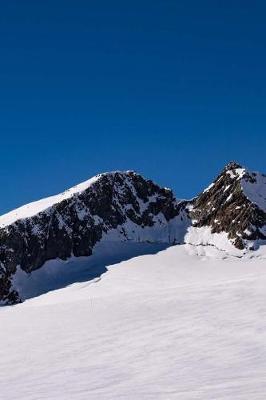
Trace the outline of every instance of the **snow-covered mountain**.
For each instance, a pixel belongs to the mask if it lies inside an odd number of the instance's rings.
[[[162,188],[150,181],[133,172],[128,172],[117,172],[101,174],[61,194],[29,204],[0,217],[0,299],[4,302],[12,303],[20,301],[19,293],[12,283],[12,279],[18,267],[28,273],[41,267],[46,261],[58,258],[65,260],[70,257],[90,256],[95,245],[100,240],[119,241],[128,240],[138,242],[163,242],[171,244],[178,243],[183,239],[189,220],[185,207],[186,203],[177,201],[169,189]]]
[[[230,162],[213,183],[197,197],[193,200],[193,205],[190,209],[190,213],[193,223],[186,236],[186,242],[196,245],[213,245],[223,250],[232,250],[233,245],[236,249],[243,250],[247,249],[256,250],[266,239],[266,176],[255,172],[251,172],[234,162]]]
[[[266,388],[265,374],[266,312],[266,246],[259,245],[265,243],[265,176],[250,172],[235,163],[230,163],[205,191],[190,201],[177,201],[170,190],[163,188],[133,172],[116,172],[99,175],[59,195],[27,205],[0,217],[0,255],[1,267],[0,296],[2,304],[24,302],[11,307],[0,307],[0,384],[2,397],[6,400],[82,400],[86,399],[171,400],[264,400]]]
[[[186,243],[199,247],[210,245],[229,252],[235,251],[241,255],[246,251],[255,250],[266,238],[266,177],[258,173],[252,173],[235,163],[229,163],[210,186],[191,201],[178,201],[170,190],[159,186],[153,182],[132,171],[101,174],[58,195],[23,206],[0,217],[0,300],[4,303],[15,303],[21,301],[20,288],[15,284],[18,271],[23,271],[29,274],[40,268],[49,260],[58,259],[65,260],[71,257],[90,256],[96,244],[103,241],[117,241],[146,242],[171,244]]]

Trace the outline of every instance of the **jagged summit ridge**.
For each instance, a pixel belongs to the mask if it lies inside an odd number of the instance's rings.
[[[91,255],[95,244],[102,240],[113,240],[118,241],[129,240],[139,242],[143,241],[162,242],[172,244],[182,241],[189,219],[185,207],[185,203],[178,203],[174,197],[171,190],[160,187],[151,181],[132,171],[126,172],[116,172],[101,174],[61,194],[29,204],[1,217],[0,240],[0,299],[6,302],[15,302],[20,300],[18,291],[12,287],[12,277],[16,272],[18,265],[24,271],[29,273],[34,270],[41,267],[46,261],[57,258],[64,260],[72,256],[78,257]]]
[[[262,174],[251,172],[237,163],[232,162],[227,165],[209,188],[199,195],[195,200],[190,214],[193,220],[193,226],[198,228],[207,227],[211,228],[211,233],[227,233],[228,237],[236,247],[240,249],[249,248],[253,249],[257,247],[260,241],[266,239],[266,177]]]
[[[239,169],[243,169],[242,164],[241,166],[238,162],[234,161],[230,161],[225,167],[224,169],[227,171],[232,170]]]
[[[26,274],[42,267],[46,261],[58,258],[64,260],[70,257],[90,256],[96,244],[102,241],[158,242],[171,244],[188,243],[194,245],[211,245],[221,250],[227,249],[228,244],[239,251],[254,250],[261,244],[266,242],[266,175],[251,172],[236,162],[230,162],[208,188],[190,201],[178,201],[170,189],[163,188],[133,171],[117,171],[100,174],[59,194],[23,206],[0,217],[0,303],[14,303],[20,301],[19,288],[14,287],[12,283],[19,266]]]
[[[139,175],[133,171],[113,171],[99,174],[83,182],[68,189],[61,193],[36,201],[30,203],[22,206],[5,214],[0,217],[0,228],[10,224],[20,219],[30,218],[35,215],[48,209],[54,205],[64,200],[67,200],[74,197],[90,188],[93,184],[105,176],[110,177],[110,180],[117,175],[125,176],[135,175]]]

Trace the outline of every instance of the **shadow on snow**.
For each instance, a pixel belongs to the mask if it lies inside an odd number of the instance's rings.
[[[21,270],[18,270],[13,281],[14,288],[18,290],[22,300],[29,299],[51,291],[63,288],[75,283],[92,281],[100,277],[108,271],[108,267],[139,256],[154,254],[166,249],[170,245],[165,243],[144,243],[122,242],[109,242],[105,241],[95,246],[93,253],[90,257],[84,257],[72,258],[66,261],[58,260],[47,261],[41,268],[28,274]]]

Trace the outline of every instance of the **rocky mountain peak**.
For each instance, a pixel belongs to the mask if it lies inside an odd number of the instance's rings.
[[[46,261],[57,258],[65,260],[71,257],[90,256],[95,245],[101,240],[110,241],[159,242],[173,244],[183,240],[185,230],[190,221],[185,207],[186,203],[177,202],[171,190],[163,188],[151,181],[132,171],[121,172],[116,171],[98,175],[58,195],[28,204],[0,217],[0,302],[11,303],[21,301],[18,288],[12,288],[12,278],[16,273],[19,266],[24,272],[29,273],[41,267]]]
[[[169,245],[183,243],[213,245],[220,249],[221,245],[213,240],[220,234],[237,249],[255,249],[261,242],[266,240],[266,176],[261,174],[249,171],[236,162],[230,162],[222,171],[210,186],[191,201],[178,201],[170,189],[161,187],[152,181],[133,171],[117,171],[100,174],[59,194],[23,206],[0,217],[0,303],[15,303],[21,300],[19,290],[11,284],[19,268],[29,274],[43,266],[46,261],[58,258],[64,260],[71,257],[90,256],[99,241],[163,242]]]
[[[249,248],[254,249],[258,245],[260,240],[266,240],[266,177],[257,173],[250,172],[235,162],[231,162],[223,169],[221,173],[208,188],[201,193],[194,201],[190,214],[193,221],[193,226],[198,228],[207,227],[211,228],[211,233],[227,233],[229,240],[239,249]]]
[[[238,163],[234,161],[229,162],[225,167],[224,170],[227,171],[238,169],[243,169],[243,167]]]

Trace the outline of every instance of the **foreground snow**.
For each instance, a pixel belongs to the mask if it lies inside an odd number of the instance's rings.
[[[74,399],[107,400],[145,400],[192,399],[213,400],[227,399],[255,400],[264,399],[266,390],[266,262],[262,257],[240,259],[232,257],[223,259],[224,253],[220,253],[220,259],[213,258],[213,248],[198,248],[190,246],[177,246],[166,249],[161,245],[104,243],[96,248],[96,255],[88,259],[72,260],[68,263],[56,262],[50,263],[30,277],[19,274],[16,283],[23,289],[24,297],[28,298],[50,289],[58,289],[28,300],[21,305],[0,308],[0,385],[2,398],[6,400]],[[106,260],[113,254],[112,263],[140,254],[153,252],[110,266],[106,272]],[[62,282],[62,268],[66,273]],[[80,283],[70,284],[78,279]]]

